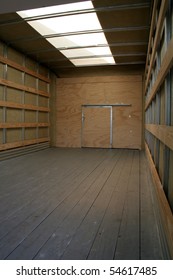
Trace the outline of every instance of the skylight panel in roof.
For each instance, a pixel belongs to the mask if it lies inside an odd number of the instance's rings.
[[[103,32],[101,33],[85,34],[69,36],[58,37],[47,39],[49,42],[57,48],[67,48],[79,46],[80,47],[88,46],[92,46],[107,45],[107,42],[104,34]]]
[[[94,56],[94,55],[96,56],[100,55],[98,56],[104,55],[102,56],[111,55],[110,49],[107,47],[92,47],[94,48],[77,49],[73,49],[61,51],[65,56],[71,58],[75,57],[79,57]]]
[[[61,49],[62,54],[66,56],[73,64],[77,66],[86,65],[91,65],[90,63],[98,65],[100,60],[100,63],[109,64],[115,64],[113,56],[110,61],[111,52],[108,46],[101,50],[99,47],[99,45],[108,45],[106,38],[104,34],[96,13],[95,14],[93,5],[91,1],[84,1],[82,2],[76,3],[56,6],[19,12],[19,15],[23,17],[27,22],[43,36],[55,47]],[[94,60],[87,62],[86,59],[82,59],[82,57],[89,57],[94,55],[99,56],[103,55],[104,57],[102,60],[97,58]],[[86,49],[66,50],[62,50],[62,48],[82,47],[86,46]],[[81,57],[80,62],[74,61],[73,57]],[[89,46],[98,46],[93,49],[88,49]],[[89,35],[89,31],[92,31],[93,33]],[[80,34],[80,32],[84,32],[86,34]],[[87,13],[81,12],[87,10]]]
[[[76,66],[86,66],[103,65],[109,65],[107,64],[111,65],[115,64],[115,62],[113,58],[114,57],[100,57],[98,58],[91,58],[75,59],[71,59],[71,62]]]

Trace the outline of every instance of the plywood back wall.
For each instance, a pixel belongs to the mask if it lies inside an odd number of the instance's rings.
[[[118,106],[113,108],[113,148],[134,148],[141,149],[142,121],[142,76],[128,76],[115,76],[71,78],[61,78],[57,80],[56,117],[56,147],[81,147],[82,123],[82,105],[107,105],[119,103],[132,105],[128,107]]]

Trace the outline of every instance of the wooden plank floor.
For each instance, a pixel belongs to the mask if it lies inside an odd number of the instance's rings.
[[[92,259],[121,259],[163,259],[156,217],[154,211],[151,192],[152,183],[144,153],[136,150],[106,149],[65,149],[51,148],[46,150],[0,162],[0,259]]]

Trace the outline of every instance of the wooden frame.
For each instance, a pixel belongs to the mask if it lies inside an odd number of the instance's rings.
[[[8,87],[24,91],[39,95],[47,97],[50,97],[50,95],[46,92],[39,90],[26,86],[18,84],[8,80],[2,79],[0,77],[0,84]]]
[[[15,103],[6,101],[0,101],[0,107],[12,108],[17,109],[23,109],[28,110],[35,111],[50,112],[50,109],[46,107],[41,107],[32,105],[24,104]]]
[[[0,129],[7,128],[26,128],[41,127],[48,127],[50,126],[49,123],[24,123],[20,122],[22,123],[0,123]]]
[[[0,62],[4,63],[2,64],[7,64],[9,66],[13,67],[15,69],[19,70],[28,74],[39,79],[48,83],[50,83],[50,79],[44,76],[33,71],[10,60],[4,57],[0,56]]]
[[[153,67],[155,59],[156,52],[160,41],[161,32],[163,27],[163,23],[165,18],[165,15],[168,7],[169,1],[167,0],[163,0],[161,4],[159,15],[157,26],[154,42],[153,47],[153,51],[151,57],[150,64],[149,68],[145,85],[145,92],[146,92],[151,75],[151,74]],[[150,45],[148,50],[150,50],[150,46],[151,47]]]
[[[3,114],[2,121],[0,124],[0,128],[2,131],[2,140],[0,146],[0,151],[46,142],[50,142],[49,133],[46,129],[46,133],[42,133],[42,128],[48,129],[50,127],[49,118],[48,116],[50,111],[49,106],[49,85],[51,80],[49,78],[49,72],[45,71],[45,77],[43,74],[39,74],[39,71],[43,69],[37,65],[37,69],[34,71],[24,66],[26,58],[22,54],[18,53],[22,60],[24,64],[23,65],[19,64],[12,60],[8,58],[8,47],[4,45],[4,56],[0,55],[0,63],[4,64],[0,81],[0,85],[4,86],[2,98],[0,101],[0,107],[3,108]],[[13,91],[7,91],[7,88],[15,89],[18,95],[17,101],[13,95]],[[14,69],[15,70],[19,71],[21,78],[16,82]],[[7,114],[11,109],[15,109],[11,116],[9,122],[7,122]],[[30,134],[28,140],[25,137],[25,132],[31,128]],[[6,139],[11,131],[14,135],[13,139]],[[39,90],[39,84],[43,85],[41,83],[45,83],[43,90]],[[25,83],[27,77],[28,77],[30,86],[26,86]],[[18,131],[22,137],[16,136],[17,131]],[[20,113],[20,118],[15,118],[16,113],[18,116]],[[45,101],[43,98],[39,98],[39,96],[45,97]],[[42,106],[39,106],[39,102],[41,102]],[[33,119],[33,113],[35,117]],[[12,120],[14,115],[14,121]],[[10,100],[9,97],[9,93],[10,95]],[[45,116],[41,115],[45,114]]]
[[[172,150],[173,150],[173,126],[160,125],[150,124],[146,124],[146,129],[151,133],[164,144]]]
[[[164,233],[166,236],[167,243],[171,259],[173,259],[173,215],[164,192],[163,187],[162,185],[156,169],[147,144],[145,144],[146,153],[148,160],[152,176],[154,183],[155,189],[154,189],[156,197],[158,203],[159,215],[161,219],[161,226],[163,227]]]
[[[30,145],[37,144],[45,142],[49,142],[50,140],[50,138],[48,137],[46,138],[41,138],[30,140],[24,140],[16,142],[8,143],[0,145],[0,151],[2,151],[15,148],[26,146]]]

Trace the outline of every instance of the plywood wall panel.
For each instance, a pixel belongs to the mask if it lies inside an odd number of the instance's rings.
[[[8,59],[9,59],[17,63],[22,65],[23,64],[24,56],[24,55],[14,49],[10,48],[8,48],[7,55],[8,55]]]
[[[45,123],[49,121],[48,115],[47,112],[39,112],[38,118],[38,122],[43,123]]]
[[[25,140],[31,140],[36,138],[36,128],[25,128],[25,138],[24,136]]]
[[[29,123],[33,123],[31,122],[35,123],[36,121],[36,113],[37,112],[33,111],[26,110],[24,114],[25,122]]]
[[[3,122],[3,108],[0,107],[0,122]]]
[[[25,74],[25,85],[29,87],[35,88],[36,86],[36,78],[32,77],[31,75]]]
[[[15,123],[15,122],[17,123],[22,122],[22,117],[21,110],[8,108],[6,110],[6,122],[9,123],[7,122],[11,123]]]
[[[6,101],[18,103],[22,103],[22,91],[15,89],[11,88],[7,88],[6,91]]]
[[[4,92],[4,86],[1,86],[0,84],[0,100],[3,100]]]
[[[17,128],[18,129],[10,129],[9,131],[9,128],[6,132],[6,143],[10,143],[15,142],[22,140],[22,130]]]
[[[4,130],[0,129],[0,144],[3,144],[3,131]]]
[[[39,138],[44,138],[48,137],[49,134],[48,129],[49,128],[39,128],[38,137]]]
[[[133,107],[134,106],[125,107],[127,106],[121,107],[114,107],[113,110],[113,124],[114,122],[113,129],[113,148],[136,148],[140,149],[141,147],[141,112],[140,114],[138,110],[136,112]]]
[[[8,65],[7,75],[7,79],[18,84],[23,84],[23,79],[22,72],[13,68],[9,66]]]
[[[28,104],[35,105],[36,107],[37,103],[37,95],[30,93],[26,92],[25,95],[25,103]]]
[[[126,123],[126,128],[128,125],[128,131],[132,131],[130,135],[130,142],[124,144],[124,147],[135,148],[141,148],[142,106],[142,76],[106,76],[104,77],[93,77],[71,78],[57,79],[57,89],[56,110],[57,108],[56,117],[56,146],[65,147],[81,147],[82,124],[82,105],[107,105],[119,103],[131,105],[130,113],[131,115],[131,121]],[[124,118],[123,114],[120,114],[119,119],[120,123],[118,125],[122,123]],[[125,135],[127,134],[127,129]]]
[[[43,91],[47,91],[47,83],[43,81],[39,80],[38,87],[38,89]]]

